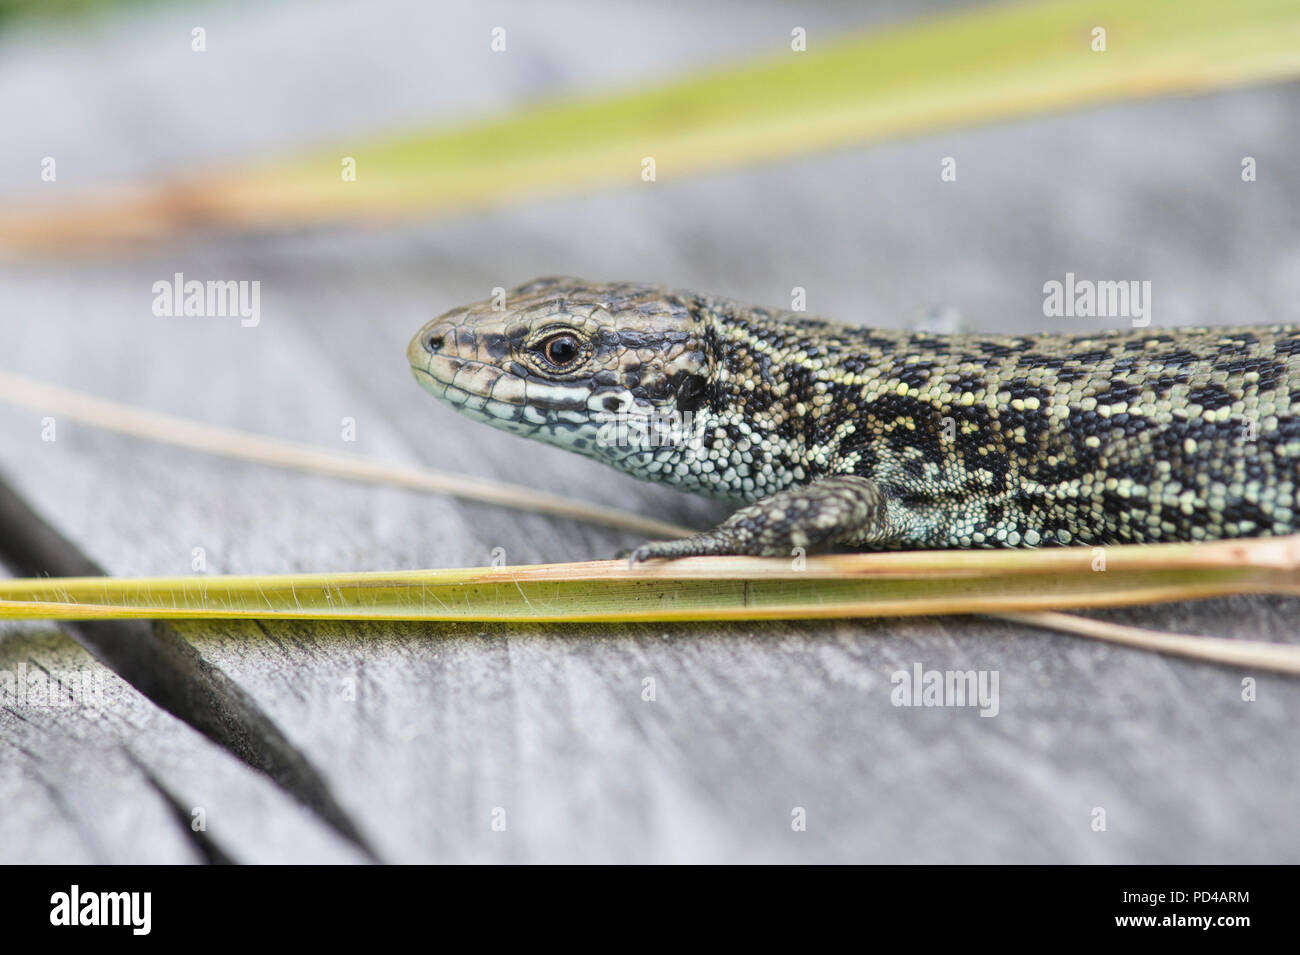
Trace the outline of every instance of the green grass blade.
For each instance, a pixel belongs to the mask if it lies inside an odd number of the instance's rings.
[[[1188,547],[1109,547],[1106,572],[1097,572],[1092,550],[1074,549],[1074,564],[1038,565],[1035,551],[1008,552],[1018,560],[990,570],[979,553],[875,554],[812,558],[800,567],[787,560],[744,558],[702,558],[631,568],[618,561],[512,567],[369,573],[124,579],[118,578],[0,580],[0,618],[85,619],[116,618],[265,618],[381,620],[576,622],[793,619],[997,612],[1125,605],[1243,593],[1300,593],[1300,571],[1296,567],[1232,562],[1229,557],[1192,563],[1183,557]],[[937,558],[928,572],[917,560],[928,556]]]

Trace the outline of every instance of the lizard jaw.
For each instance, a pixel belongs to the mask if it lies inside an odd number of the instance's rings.
[[[411,370],[418,384],[432,396],[470,418],[520,436],[530,437],[583,453],[591,453],[592,441],[582,433],[593,428],[593,396],[590,389],[579,386],[559,386],[524,379],[492,364],[455,356],[431,353],[423,346],[428,333],[414,339],[407,353]]]

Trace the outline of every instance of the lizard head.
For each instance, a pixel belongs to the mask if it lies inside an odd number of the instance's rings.
[[[454,309],[424,325],[411,341],[406,356],[421,387],[467,416],[499,428],[575,451],[647,478],[686,467],[681,458],[696,416],[711,396],[709,331],[692,294],[630,284],[594,284],[567,277],[535,280],[480,303]]]

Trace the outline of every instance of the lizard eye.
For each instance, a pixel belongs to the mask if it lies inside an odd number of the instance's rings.
[[[541,350],[547,362],[558,368],[565,368],[575,363],[581,353],[580,344],[576,336],[569,332],[562,332],[545,339],[541,344]]]

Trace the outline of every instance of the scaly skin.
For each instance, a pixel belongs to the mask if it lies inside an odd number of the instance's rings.
[[[686,292],[629,284],[592,284],[566,278],[538,280],[513,290],[497,310],[491,301],[453,310],[423,327],[408,347],[408,359],[422,387],[464,413],[506,430],[573,450],[648,480],[749,504],[717,528],[685,540],[651,543],[635,551],[633,559],[717,553],[778,554],[832,544],[866,548],[975,547],[1180,541],[1294,533],[1300,481],[1300,326],[1282,326],[1094,332],[1069,335],[954,335],[863,329]],[[684,424],[653,440],[637,440],[640,425],[671,420],[676,413]]]

